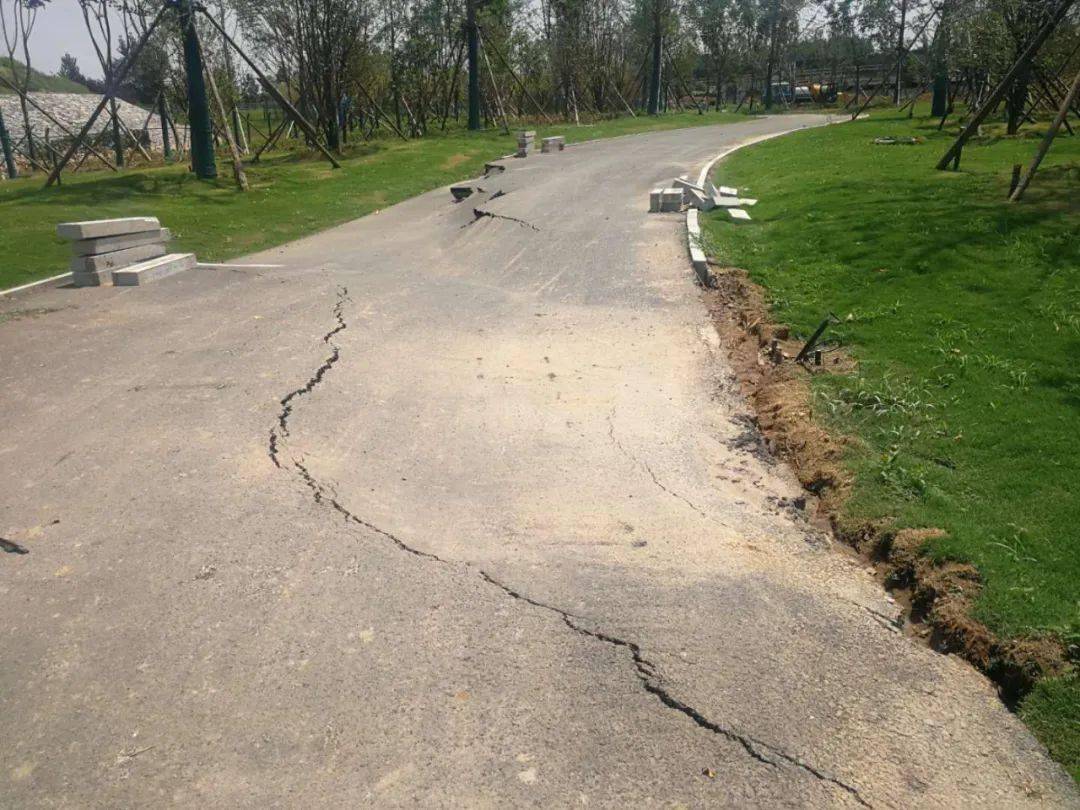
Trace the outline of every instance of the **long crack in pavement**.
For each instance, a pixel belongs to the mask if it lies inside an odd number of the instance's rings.
[[[293,459],[293,465],[300,479],[312,494],[313,501],[320,506],[328,506],[341,515],[345,520],[368,530],[390,541],[400,550],[412,556],[452,567],[459,567],[474,571],[487,583],[499,589],[510,598],[558,616],[570,630],[597,641],[626,650],[630,655],[642,688],[655,697],[667,708],[685,716],[700,728],[737,744],[755,761],[778,769],[783,763],[797,768],[821,781],[827,782],[843,790],[862,806],[872,807],[860,794],[857,788],[776,747],[721,725],[709,719],[698,710],[677,698],[663,686],[663,679],[655,665],[647,658],[637,643],[601,631],[587,628],[577,622],[584,618],[526,595],[500,581],[473,563],[448,560],[410,545],[394,534],[354,514],[333,495],[328,487],[319,481],[302,461]],[[284,469],[279,459],[284,440],[289,435],[288,422],[293,410],[293,401],[312,392],[341,357],[340,348],[332,342],[334,337],[347,328],[343,307],[349,301],[347,288],[340,287],[333,314],[336,325],[321,340],[333,350],[303,386],[292,391],[281,400],[282,409],[278,417],[278,424],[270,433],[270,458],[279,469]],[[657,482],[661,488],[672,493]]]
[[[338,300],[333,310],[336,326],[322,337],[322,342],[331,347],[331,353],[301,387],[293,390],[280,400],[281,410],[278,416],[278,425],[272,428],[269,436],[268,453],[275,466],[281,469],[279,454],[281,440],[289,435],[288,423],[293,411],[293,400],[309,394],[319,385],[326,374],[340,358],[340,348],[332,342],[333,338],[347,328],[343,313],[344,304],[349,300],[347,287],[338,287]]]

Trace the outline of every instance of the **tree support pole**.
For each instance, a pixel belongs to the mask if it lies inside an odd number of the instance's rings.
[[[76,136],[71,130],[53,116],[45,109],[38,104],[31,96],[25,95],[26,102],[28,103],[66,134],[71,137]],[[117,167],[91,145],[87,143],[87,148],[112,171],[118,171]],[[20,95],[23,95],[22,91],[4,77],[0,75],[0,81]]]
[[[1074,0],[1062,0],[1056,11],[1044,24],[999,84],[991,93],[972,117],[954,142],[938,162],[936,168],[944,171],[952,161],[958,166],[961,151],[966,143],[1009,89],[1015,77],[1025,68],[1067,13]]]
[[[156,29],[169,6],[163,5],[141,38],[129,54],[127,59],[113,77],[104,95],[92,114],[59,161],[55,165],[46,182],[46,187],[51,186],[59,177],[61,171],[70,160],[95,123],[108,102],[110,96],[123,80],[139,56],[149,38]]]
[[[205,54],[196,29],[192,25],[192,30],[206,71],[206,75],[218,112],[220,124],[229,148],[233,163],[234,177],[240,190],[245,192],[249,190],[249,186],[235,139],[227,124],[227,113],[215,81],[211,67],[205,60]]]
[[[267,91],[283,109],[296,125],[300,127],[315,146],[335,168],[341,168],[340,164],[336,159],[320,142],[317,134],[312,126],[265,75],[240,47],[235,42],[203,6],[199,5],[197,9],[202,12],[204,16],[218,31],[227,45],[233,48],[244,61],[260,81]]]
[[[260,159],[262,154],[276,143],[282,133],[285,131],[289,124],[289,119],[285,118],[278,126],[259,149],[255,153],[250,162],[257,163]]]
[[[528,99],[548,124],[553,123],[552,119],[547,115],[543,108],[536,100],[510,65],[497,46],[489,40],[485,43],[485,51],[488,46],[494,51],[499,59]]]
[[[1018,202],[1021,198],[1034,176],[1064,121],[1073,102],[1080,91],[1080,71],[1078,71],[1070,89],[1063,101],[1055,118],[1047,132],[1027,172],[1016,186],[1009,198],[1010,202]]]
[[[390,119],[367,90],[363,83],[358,83],[358,87],[376,112],[376,122],[380,118],[385,121],[390,128],[403,140],[408,141],[408,138],[399,128],[392,119]]]

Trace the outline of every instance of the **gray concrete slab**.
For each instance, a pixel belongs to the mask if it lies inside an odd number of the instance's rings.
[[[74,273],[88,273],[104,270],[109,271],[150,259],[165,255],[166,249],[162,242],[154,242],[129,248],[95,255],[76,256],[71,259],[69,269]]]
[[[70,282],[76,287],[92,287],[107,286],[112,284],[111,270],[86,271],[72,272]]]
[[[30,551],[0,558],[0,727],[0,790],[8,806],[310,806],[1077,807],[1075,788],[973,669],[908,640],[890,624],[897,611],[862,564],[835,548],[794,506],[802,493],[791,474],[760,448],[692,276],[682,218],[649,216],[643,195],[741,139],[813,119],[789,116],[577,145],[555,161],[514,161],[484,195],[455,206],[443,189],[231,266],[179,274],[142,289],[48,290],[34,296],[35,315],[0,321],[0,457],[8,477],[0,491],[0,534]]]
[[[167,227],[154,230],[132,234],[85,239],[72,242],[72,252],[74,257],[103,254],[150,244],[164,244],[171,240],[171,233]]]
[[[122,218],[62,223],[57,225],[57,233],[61,238],[73,241],[118,236],[155,230],[160,229],[160,222],[154,217],[128,217]]]
[[[112,271],[112,281],[115,286],[136,286],[146,284],[160,279],[196,267],[196,256],[192,253],[173,253],[128,266]]]

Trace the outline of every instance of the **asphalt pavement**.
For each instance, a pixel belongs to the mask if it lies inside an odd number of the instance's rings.
[[[7,806],[397,807],[622,806],[854,807],[1079,806],[1075,787],[974,669],[911,640],[895,626],[900,612],[865,566],[809,521],[796,480],[759,442],[688,266],[683,216],[648,214],[648,191],[746,137],[821,121],[805,115],[589,142],[515,161],[478,183],[484,190],[456,205],[445,188],[283,247],[237,261],[247,267],[200,268],[141,288],[49,289],[0,302],[0,536],[27,553],[0,553],[0,804]]]

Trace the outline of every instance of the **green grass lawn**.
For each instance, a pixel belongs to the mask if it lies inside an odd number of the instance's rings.
[[[807,336],[830,310],[842,319],[827,335],[857,357],[860,369],[853,375],[820,375],[814,379],[816,416],[861,441],[847,459],[856,482],[844,516],[854,524],[871,519],[889,519],[898,527],[939,527],[948,533],[925,549],[932,557],[972,562],[984,578],[976,617],[1005,637],[1054,635],[1075,646],[1080,638],[1080,369],[1080,137],[1059,137],[1022,204],[1006,203],[1011,166],[1031,161],[1037,137],[986,137],[966,147],[959,173],[933,169],[955,133],[937,133],[936,121],[886,112],[858,122],[798,133],[741,151],[718,166],[718,178],[760,199],[752,223],[736,227],[718,213],[705,218],[708,247],[723,263],[744,267],[767,291],[777,319]],[[1034,726],[1076,774],[1080,764],[1080,691],[1075,680],[1046,683],[1029,698],[1024,710]],[[924,137],[917,145],[874,145],[873,138],[891,135]]]
[[[267,248],[369,213],[435,187],[480,174],[484,163],[514,150],[517,138],[494,131],[471,133],[457,130],[407,142],[387,137],[348,148],[339,171],[306,152],[278,152],[247,168],[251,189],[247,195],[236,190],[228,161],[220,160],[217,181],[198,181],[181,165],[131,170],[116,174],[97,171],[65,176],[62,186],[44,189],[41,175],[0,183],[0,290],[67,271],[69,248],[54,233],[58,222],[139,215],[155,215],[174,232],[174,249],[195,252],[202,261],[219,261]],[[564,134],[569,142],[647,131],[745,120],[744,115],[683,113],[659,117],[620,118],[581,126],[567,124],[539,128],[538,134]]]

